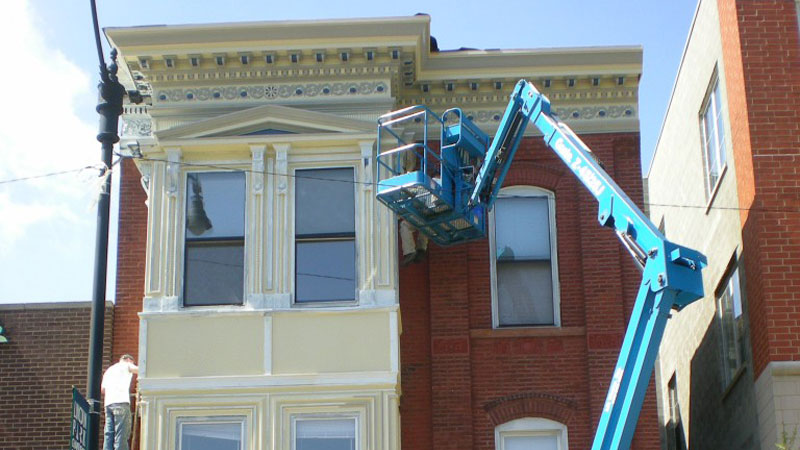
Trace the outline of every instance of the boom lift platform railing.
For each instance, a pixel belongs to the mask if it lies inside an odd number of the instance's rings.
[[[474,189],[477,164],[482,159],[489,141],[489,137],[462,115],[459,109],[448,110],[441,118],[424,106],[414,106],[387,114],[379,118],[377,198],[439,245],[449,245],[486,236],[486,213],[484,205],[468,205],[469,196]],[[402,135],[402,131],[421,127],[421,141],[408,142]],[[384,142],[388,136],[389,142],[396,145],[386,150]],[[437,140],[438,151],[431,148],[433,138]]]
[[[440,118],[423,106],[412,107],[382,116],[379,120],[378,162],[380,166],[377,190],[377,198],[439,244],[448,245],[486,236],[486,215],[493,206],[529,122],[533,123],[542,133],[545,142],[599,202],[598,220],[601,226],[612,228],[642,271],[643,276],[605,402],[602,408],[592,450],[629,449],[657,353],[671,309],[679,310],[703,296],[702,268],[706,266],[706,257],[699,252],[668,241],[602,168],[590,150],[569,127],[551,113],[549,100],[527,81],[521,80],[512,92],[508,106],[491,145],[477,126],[465,118],[458,109],[449,110]],[[423,128],[423,142],[406,143],[394,129],[400,123]],[[421,160],[418,168],[406,172],[399,166],[397,155],[410,152]],[[438,154],[429,142],[429,121],[439,128],[440,149]],[[386,133],[397,139],[398,145],[384,152],[380,143]],[[442,176],[437,179],[435,169]]]

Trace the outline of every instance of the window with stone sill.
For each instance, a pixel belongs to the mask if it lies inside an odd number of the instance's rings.
[[[717,306],[717,312],[720,323],[723,370],[723,380],[726,387],[732,383],[745,362],[745,328],[742,296],[738,268],[734,262],[721,282],[716,294]]]
[[[495,204],[493,215],[492,254],[494,282],[493,291],[493,319],[495,327],[532,326],[559,326],[560,322],[554,198],[553,192],[529,186],[515,186],[502,190]]]
[[[710,201],[713,196],[726,165],[725,118],[719,80],[715,72],[707,95],[700,112],[700,128],[702,142],[706,199]]]
[[[246,421],[244,417],[232,416],[233,417],[189,418],[179,418],[177,422],[177,450],[243,450],[246,446],[244,441]]]
[[[504,423],[495,428],[495,450],[568,450],[567,428],[564,424],[544,418],[521,418]]]
[[[183,306],[234,305],[243,304],[244,274],[245,184],[244,172],[192,172],[187,175],[185,221],[184,280]]]
[[[297,169],[295,178],[295,304],[308,303],[354,301],[356,297],[355,185],[353,168]]]

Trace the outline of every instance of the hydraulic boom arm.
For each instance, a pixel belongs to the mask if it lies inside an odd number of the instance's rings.
[[[544,141],[572,171],[599,203],[598,220],[602,226],[612,228],[642,269],[643,277],[600,419],[592,450],[626,449],[630,446],[670,309],[680,309],[703,296],[701,269],[706,265],[706,259],[701,253],[669,242],[599,165],[589,148],[576,136],[572,130],[551,113],[549,100],[530,83],[522,80],[516,86],[494,139],[488,149],[469,200],[470,204],[485,204],[490,209],[497,196],[528,122],[532,122],[543,134]]]
[[[451,245],[486,236],[486,212],[492,208],[529,121],[542,132],[545,142],[571,170],[599,203],[598,220],[602,226],[612,228],[642,270],[643,276],[600,419],[592,450],[628,449],[636,426],[657,353],[671,309],[680,309],[703,296],[701,268],[705,267],[706,259],[701,253],[668,241],[602,168],[590,150],[567,126],[551,113],[549,100],[530,83],[523,80],[516,85],[503,118],[492,141],[456,108],[449,110],[440,118],[423,106],[412,107],[384,115],[378,121],[378,170],[377,198],[420,231],[441,245]],[[422,142],[408,142],[400,134],[400,124],[411,129],[422,125]],[[429,123],[441,128],[440,147],[438,153],[428,145]],[[398,140],[398,146],[389,150],[382,150],[383,133]],[[407,169],[400,168],[400,154],[418,163]]]

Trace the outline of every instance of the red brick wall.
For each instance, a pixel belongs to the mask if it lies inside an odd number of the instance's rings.
[[[72,386],[76,386],[82,393],[86,394],[90,316],[90,302],[81,303],[7,305],[0,307],[0,323],[6,328],[7,344],[0,344],[0,449],[64,449],[69,447],[72,394]],[[105,325],[104,367],[109,366],[113,308],[110,302],[106,308]]]
[[[523,141],[504,185],[522,184],[539,186],[555,192],[562,328],[492,330],[489,248],[487,240],[445,248],[432,246],[427,263],[400,269],[400,298],[403,328],[401,340],[402,389],[401,410],[403,448],[426,449],[494,449],[494,426],[525,416],[544,417],[567,424],[571,449],[590,447],[631,308],[642,276],[612,233],[597,224],[597,202],[553,153],[537,138]],[[629,196],[641,204],[642,188],[638,133],[586,135],[582,137]],[[652,384],[641,415],[633,449],[660,449],[655,397]],[[430,404],[432,411],[418,404],[419,400]]]
[[[795,306],[800,300],[800,217],[800,96],[800,37],[798,33],[797,12],[794,0],[751,0],[745,1],[719,0],[726,82],[733,138],[734,159],[743,227],[743,243],[742,254],[750,321],[750,332],[756,378],[769,361],[800,360],[800,315]]]
[[[139,319],[138,314],[142,309],[142,301],[144,294],[145,257],[147,229],[147,221],[146,194],[141,185],[141,176],[132,159],[125,159],[122,164],[122,172],[120,185],[119,230],[117,254],[117,281],[116,292],[115,325],[113,337],[113,352],[115,359],[126,353],[133,355],[138,358]]]

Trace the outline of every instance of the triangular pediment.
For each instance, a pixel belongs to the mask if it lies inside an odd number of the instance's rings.
[[[275,105],[264,105],[186,124],[155,132],[155,136],[160,140],[189,139],[250,136],[356,133],[373,132],[376,127],[373,123],[336,116],[331,114]]]

